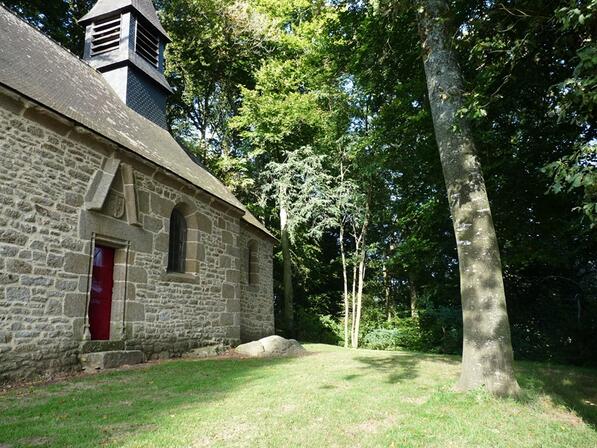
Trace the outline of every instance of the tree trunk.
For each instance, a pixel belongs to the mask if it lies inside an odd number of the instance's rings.
[[[448,7],[445,0],[418,0],[416,4],[423,49],[424,66],[436,138],[439,149],[456,239],[459,263],[464,339],[461,377],[457,385],[457,390],[470,390],[483,386],[496,395],[515,395],[519,393],[519,387],[513,372],[513,356],[499,250],[485,185],[470,128],[466,120],[457,115],[463,104],[463,85],[460,70],[451,47],[447,27]]]
[[[283,262],[283,276],[284,298],[284,316],[287,332],[289,337],[294,337],[294,318],[293,299],[292,268],[291,257],[287,224],[288,218],[286,208],[281,204],[280,209],[281,241]]]
[[[344,240],[344,225],[342,222],[340,225],[340,245],[342,265],[343,276],[344,308],[344,347],[347,348],[349,344],[348,321],[349,323],[349,307],[348,288],[347,267],[345,251]]]
[[[354,234],[356,245],[355,253],[358,258],[358,287],[356,295],[356,307],[355,314],[353,314],[353,328],[352,348],[358,348],[359,342],[360,323],[362,311],[362,301],[365,277],[366,263],[366,253],[367,247],[366,242],[369,220],[369,199],[366,204],[366,209],[363,223],[360,231],[360,235],[357,235],[356,229],[354,229]],[[355,300],[354,295],[353,291],[353,300]]]
[[[355,345],[355,332],[357,309],[357,302],[356,298],[357,284],[357,275],[358,267],[353,257],[353,264],[352,293],[351,298],[352,302],[351,325],[351,345],[354,349]],[[356,232],[355,227],[353,222],[352,224],[353,230],[353,234],[355,238],[355,254],[357,254],[359,250],[359,241],[356,237]]]
[[[392,317],[391,315],[390,292],[389,276],[388,275],[387,264],[385,256],[384,257],[382,268],[383,280],[384,288],[385,310],[386,318],[389,323]]]
[[[365,245],[363,244],[360,257],[358,271],[358,283],[357,298],[356,315],[354,318],[355,324],[354,335],[352,343],[352,348],[359,348],[359,341],[360,323],[362,311],[362,305],[363,291],[365,275],[365,264],[366,252]]]
[[[357,302],[356,298],[357,280],[357,266],[355,263],[353,267],[352,291],[352,311],[351,315],[352,319],[351,324],[351,346],[355,348],[355,337],[356,315],[356,310]]]
[[[409,285],[410,299],[410,303],[411,317],[414,318],[418,316],[417,306],[418,298],[413,273],[409,271]]]

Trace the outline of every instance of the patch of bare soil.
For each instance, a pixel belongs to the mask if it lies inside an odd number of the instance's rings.
[[[584,424],[584,421],[572,411],[557,405],[553,401],[546,397],[541,400],[542,406],[544,410],[544,415],[551,420],[570,425],[575,427]]]
[[[52,441],[52,439],[48,437],[36,437],[32,438],[28,438],[19,440],[19,443],[29,447],[46,446],[48,446]]]
[[[347,432],[351,434],[356,435],[366,433],[374,434],[380,432],[389,428],[395,425],[397,421],[397,417],[393,415],[389,415],[384,418],[380,419],[370,419],[357,424],[354,427],[348,428]]]

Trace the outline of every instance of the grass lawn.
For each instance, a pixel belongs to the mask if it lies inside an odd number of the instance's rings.
[[[400,352],[353,351],[330,346],[310,344],[305,347],[313,354],[300,358],[264,360],[219,359],[213,360],[175,360],[129,369],[73,378],[54,384],[12,389],[0,395],[0,447],[48,446],[59,447],[201,447],[205,446],[340,447],[597,447],[597,371],[533,363],[517,363],[517,374],[526,394],[519,400],[497,400],[483,393],[457,394],[449,389],[458,376],[459,358]]]

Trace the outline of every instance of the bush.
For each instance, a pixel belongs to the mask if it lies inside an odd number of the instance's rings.
[[[343,342],[343,333],[342,324],[336,321],[332,316],[326,315],[318,315],[307,310],[303,309],[298,309],[295,316],[295,320],[296,336],[299,340],[309,342],[317,342],[336,345]]]
[[[418,317],[396,318],[389,321],[377,322],[377,328],[372,327],[371,322],[364,326],[365,330],[362,340],[364,348],[383,350],[401,349],[449,354],[460,354],[462,343],[462,320],[459,310],[443,307],[436,309],[421,310]]]
[[[422,342],[421,338],[422,334],[417,318],[404,318],[402,319],[394,319],[393,323],[395,324],[395,328],[378,328],[370,331],[363,337],[363,346],[366,348],[382,350],[399,349],[421,350],[422,346]]]
[[[462,321],[460,309],[444,307],[430,309],[420,310],[418,317],[396,317],[388,321],[386,315],[381,311],[373,309],[364,311],[360,327],[360,335],[361,347],[379,350],[392,350],[399,349],[447,354],[461,354],[462,340]],[[342,319],[337,319],[329,315],[318,315],[312,310],[298,308],[296,314],[296,337],[303,341],[343,345],[344,339]]]
[[[425,335],[424,337],[425,345],[422,349],[426,351],[447,354],[460,354],[462,349],[462,315],[460,309],[443,307],[437,308],[420,311],[420,325]]]

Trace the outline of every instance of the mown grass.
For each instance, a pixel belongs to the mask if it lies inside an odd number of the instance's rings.
[[[536,363],[517,364],[517,374],[526,394],[519,400],[498,400],[482,392],[458,394],[450,390],[458,375],[458,358],[399,352],[354,351],[323,345],[306,345],[312,355],[290,359],[250,360],[231,359],[170,361],[138,368],[73,378],[56,384],[14,389],[0,395],[0,446],[16,447],[35,446],[70,447],[201,447],[205,446],[246,447],[484,447],[597,447],[597,371],[560,366],[552,367]]]

